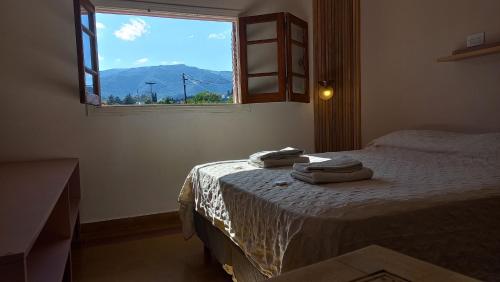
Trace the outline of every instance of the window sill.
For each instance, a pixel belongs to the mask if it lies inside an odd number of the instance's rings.
[[[130,105],[108,106],[103,106],[97,107],[88,105],[86,108],[88,116],[113,115],[122,116],[153,113],[169,113],[184,112],[207,113],[226,113],[249,112],[251,111],[251,105],[247,104],[210,104],[188,105]]]

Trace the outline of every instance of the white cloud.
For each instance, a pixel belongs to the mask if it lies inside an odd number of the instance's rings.
[[[102,23],[100,22],[96,22],[96,28],[99,29],[103,29],[107,27]]]
[[[105,58],[103,56],[99,55],[98,54],[98,59],[99,61],[103,61]]]
[[[147,58],[142,58],[137,60],[136,59],[135,64],[143,64],[148,62],[150,60]]]
[[[147,23],[143,20],[139,18],[134,18],[136,19],[130,19],[128,23],[123,24],[120,29],[115,31],[114,34],[117,38],[127,41],[133,41],[148,32],[148,27]]]
[[[191,39],[195,37],[195,35],[189,35],[188,38]]]
[[[160,64],[163,65],[174,65],[183,64],[185,63],[181,61],[177,61],[175,60],[173,61],[161,61]]]
[[[120,63],[121,62],[121,58],[119,58],[115,59],[115,61],[116,63]]]
[[[208,37],[209,39],[213,39],[222,40],[226,38],[226,35],[223,33],[210,33]]]
[[[231,30],[228,30],[223,32],[217,33],[210,33],[208,36],[209,39],[222,40],[226,39],[231,34]]]

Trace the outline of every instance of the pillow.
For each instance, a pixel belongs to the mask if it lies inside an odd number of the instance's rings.
[[[427,152],[452,153],[456,153],[468,156],[477,157],[500,156],[500,133],[470,134],[443,131],[423,130],[404,130],[391,133],[376,139],[369,144],[370,146],[381,147],[392,147]]]
[[[474,135],[467,134],[441,131],[425,130],[404,130],[400,131],[396,131],[376,139],[370,143],[371,146],[380,147],[393,147],[428,152],[453,153],[460,152],[469,141],[469,138]]]
[[[460,153],[464,155],[470,156],[489,157],[500,157],[500,133],[489,133],[485,134],[481,134],[473,135],[469,138],[469,142],[461,149]]]

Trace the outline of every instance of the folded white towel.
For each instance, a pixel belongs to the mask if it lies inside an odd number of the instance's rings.
[[[276,151],[264,151],[253,154],[248,159],[255,160],[279,159],[293,157],[297,157],[303,154],[304,152],[303,150],[289,147]]]
[[[368,168],[364,167],[360,170],[348,173],[324,172],[314,172],[306,173],[293,170],[290,175],[296,179],[313,184],[336,183],[357,181],[371,179],[373,176],[373,171]]]
[[[360,170],[363,168],[363,164],[359,161],[347,156],[337,156],[327,161],[320,162],[316,162],[305,164],[295,164],[293,169],[297,171],[306,173],[313,172],[352,172]]]
[[[260,168],[264,168],[281,167],[292,166],[296,163],[307,163],[309,162],[309,158],[304,156],[301,156],[297,157],[292,157],[277,159],[269,159],[265,160],[251,159],[247,162],[252,165]]]

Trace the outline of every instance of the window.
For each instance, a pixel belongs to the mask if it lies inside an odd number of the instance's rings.
[[[102,105],[185,104],[233,103],[234,84],[233,79],[233,21],[189,19],[123,14],[102,13],[98,10],[96,17],[99,46],[98,56],[100,65],[100,70]]]
[[[97,56],[97,40],[95,18],[95,10],[93,5],[87,0],[81,0],[75,4],[75,21],[78,59],[80,94],[81,103],[96,105],[100,105],[100,94],[99,71]]]
[[[253,103],[286,101],[309,102],[308,81],[307,23],[287,13],[282,13],[240,18],[201,16],[144,11],[109,8],[96,10],[88,0],[76,0],[75,4],[80,82],[81,103],[104,106],[167,104]],[[99,40],[99,51],[96,47]]]
[[[288,13],[277,13],[265,15],[244,17],[239,20],[241,68],[241,94],[243,103],[277,102],[282,101],[309,102],[308,42],[307,23]]]

